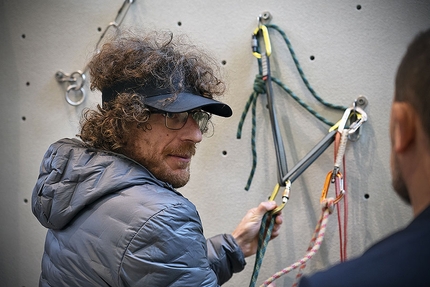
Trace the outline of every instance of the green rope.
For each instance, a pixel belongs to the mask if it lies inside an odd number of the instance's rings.
[[[261,74],[257,74],[254,83],[253,89],[254,91],[250,96],[246,104],[240,120],[239,123],[237,133],[237,139],[241,139],[242,128],[248,112],[251,105],[255,102],[256,102],[256,98],[261,94],[265,94],[266,91],[264,79],[263,81]]]
[[[279,32],[282,36],[284,39],[285,43],[286,43],[292,57],[296,67],[303,81],[310,92],[314,97],[316,99],[321,103],[326,106],[330,108],[343,111],[347,109],[345,106],[332,104],[324,100],[319,96],[317,94],[313,88],[311,86],[309,82],[304,74],[303,70],[297,58],[294,50],[287,36],[284,31],[282,31],[278,26],[271,24],[266,25],[267,28],[272,28]]]
[[[335,124],[328,120],[318,113],[312,108],[302,100],[290,89],[283,83],[278,79],[274,77],[272,77],[272,81],[274,82],[279,86],[293,98],[298,103],[303,107],[310,113],[316,117],[318,119],[329,126],[333,126]]]
[[[257,162],[256,139],[255,141],[256,135],[256,105],[258,96],[265,93],[265,84],[262,78],[258,73],[254,82],[254,91],[249,98],[245,106],[244,112],[242,114],[239,124],[237,132],[237,139],[240,139],[242,131],[243,125],[250,107],[252,106],[251,112],[252,112],[251,148],[252,150],[252,167],[245,188],[248,191],[252,182],[255,173]]]
[[[246,104],[239,123],[237,133],[237,139],[241,138],[243,125],[250,107],[252,106],[252,130],[251,141],[252,157],[253,157],[251,170],[244,190],[249,190],[255,173],[257,162],[256,141],[255,143],[256,131],[256,102],[259,95],[266,93],[265,81],[262,78],[261,59],[258,59],[259,72],[256,76],[253,86],[254,91],[249,98]],[[315,91],[312,87],[304,74],[303,70],[297,58],[294,50],[286,34],[277,25],[269,24],[265,26],[273,29],[281,34],[287,46],[302,80],[314,98],[327,107],[332,109],[344,111],[348,107],[332,104],[322,99]],[[272,81],[276,83],[279,86],[299,104],[315,117],[322,122],[329,126],[333,126],[334,124],[318,113],[301,99],[290,89],[278,79],[272,76]]]
[[[271,212],[267,212],[263,217],[259,232],[258,245],[253,272],[250,283],[250,287],[254,287],[256,283],[263,259],[268,243],[269,242],[271,237],[272,231],[274,227],[276,216],[273,216],[270,220],[269,226],[267,228],[267,232],[266,229],[266,225],[267,219]]]
[[[257,162],[257,158],[255,141],[256,129],[256,115],[255,110],[256,106],[256,102],[258,95],[266,93],[265,84],[262,79],[261,64],[259,59],[259,72],[254,81],[254,91],[250,97],[246,105],[239,123],[237,134],[237,138],[240,139],[244,121],[251,105],[252,105],[252,135],[251,142],[253,158],[253,163],[249,178],[245,189],[248,191],[254,175]],[[270,212],[267,212],[263,217],[259,232],[258,245],[252,277],[250,283],[250,287],[254,287],[256,283],[263,259],[275,222],[276,215],[272,217],[266,231],[266,224],[268,216],[270,216]],[[300,64],[293,49],[291,44],[286,35],[277,25],[267,25],[268,28],[272,28],[279,32],[283,36],[284,40],[287,45],[296,67],[302,80],[314,98],[327,107],[338,110],[344,110],[348,107],[332,104],[322,99],[314,90],[305,76]],[[328,125],[329,126],[333,126],[334,124],[319,114],[301,99],[290,89],[278,79],[273,77],[271,79],[286,92],[299,104],[319,120]]]

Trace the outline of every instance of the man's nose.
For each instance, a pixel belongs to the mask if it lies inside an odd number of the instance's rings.
[[[196,120],[191,116],[193,115],[189,115],[186,123],[182,129],[181,128],[182,135],[182,139],[185,140],[191,141],[195,143],[201,142],[202,138],[202,131],[201,133],[200,127]]]

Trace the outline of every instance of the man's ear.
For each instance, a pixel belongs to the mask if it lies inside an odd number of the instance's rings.
[[[409,146],[414,142],[416,134],[416,118],[415,111],[412,106],[408,103],[404,102],[393,102],[392,106],[391,115],[391,121],[390,126],[392,143],[392,147],[396,152],[401,153],[408,149]]]

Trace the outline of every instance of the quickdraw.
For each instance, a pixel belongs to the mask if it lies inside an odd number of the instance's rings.
[[[278,279],[282,276],[300,267],[299,271],[296,277],[296,280],[293,286],[297,286],[299,278],[301,277],[303,269],[305,268],[307,262],[316,254],[320,247],[323,241],[328,220],[329,216],[333,211],[335,205],[344,197],[342,174],[340,173],[336,174],[336,177],[339,181],[342,192],[334,198],[327,198],[327,195],[331,180],[332,175],[332,171],[330,171],[327,176],[325,182],[322,192],[320,201],[322,210],[320,217],[316,226],[311,240],[308,247],[307,252],[304,257],[287,267],[274,274],[269,278],[263,282],[263,284],[259,287],[267,286],[274,281]]]
[[[273,96],[273,92],[271,76],[270,63],[271,47],[270,40],[267,28],[261,21],[261,17],[259,17],[259,24],[252,37],[253,41],[252,45],[253,55],[259,59],[261,59],[262,67],[262,78],[265,83],[266,87],[266,93],[271,124],[272,129],[272,133],[274,142],[278,169],[278,184],[281,186],[285,186],[285,182],[282,179],[283,175],[287,173],[288,168],[284,146],[280,131],[279,126],[277,119],[275,106]],[[265,48],[265,52],[260,54],[258,51],[258,42],[257,35],[262,34],[264,40]]]
[[[252,154],[252,167],[244,190],[249,190],[251,184],[254,176],[257,163],[257,156],[255,140],[256,130],[256,101],[259,95],[263,94],[267,94],[269,101],[271,100],[273,92],[271,83],[273,82],[279,86],[299,104],[318,119],[329,126],[333,126],[333,124],[318,113],[303,101],[290,89],[278,79],[270,75],[270,64],[269,57],[272,52],[272,47],[270,41],[269,28],[274,30],[280,33],[284,39],[287,45],[301,78],[311,94],[322,104],[329,108],[344,111],[347,107],[342,106],[329,103],[320,97],[311,86],[309,82],[306,78],[293,49],[285,33],[278,27],[272,24],[266,24],[271,17],[269,12],[265,12],[258,17],[258,27],[253,31],[252,38],[252,53],[258,59],[259,72],[254,82],[254,90],[247,102],[238,125],[237,138],[241,139],[242,128],[248,112],[251,107],[252,113],[252,136],[251,140]],[[285,175],[286,167],[286,163],[282,164],[280,159],[284,159],[285,157],[280,137],[276,137],[274,143],[280,147],[276,149],[277,154],[278,170],[285,172],[281,175]],[[264,52],[261,53],[259,47],[259,39],[261,36],[265,46]],[[278,177],[278,182],[282,187],[285,183]],[[271,123],[275,120],[271,111]],[[273,105],[269,102],[268,107],[271,110]],[[358,105],[360,102],[368,100],[358,99]],[[272,123],[272,130],[276,128]]]
[[[253,131],[252,129],[253,166],[245,189],[248,190],[250,184],[256,167],[255,136],[255,110],[257,94],[266,93],[276,155],[278,182],[268,200],[275,200],[279,193],[281,188],[285,188],[282,194],[282,201],[275,210],[266,213],[263,218],[259,233],[258,245],[250,287],[255,286],[266,248],[270,239],[276,216],[279,214],[289,200],[292,183],[330,146],[345,128],[348,120],[351,122],[350,127],[341,138],[344,143],[341,148],[336,149],[336,158],[342,158],[345,152],[346,144],[349,135],[354,134],[367,119],[367,116],[363,110],[356,105],[357,99],[354,103],[352,108],[348,108],[328,103],[321,99],[310,86],[309,82],[306,79],[288,40],[285,35],[279,28],[274,25],[269,25],[283,35],[292,55],[297,68],[304,82],[314,97],[329,108],[340,109],[344,109],[344,116],[335,126],[320,116],[301,100],[290,90],[278,80],[274,78],[272,79],[270,67],[270,57],[272,50],[268,29],[268,25],[264,25],[260,15],[258,26],[254,31],[252,35],[252,53],[258,60],[260,74],[255,81],[265,85],[265,87],[259,87],[251,96],[246,106],[239,125],[238,130],[237,137],[240,138],[241,130],[247,112],[252,104],[252,113],[253,117],[252,121]],[[289,171],[288,170],[287,161],[283,143],[277,119],[273,97],[272,80],[279,85],[298,102],[320,120],[333,126],[328,133],[312,150]],[[336,160],[333,170],[329,173],[327,189],[331,181],[335,183],[337,187],[343,186],[343,178],[339,178],[340,174],[340,164]],[[336,204],[344,196],[344,192],[338,192],[339,197],[332,205]],[[259,37],[264,43],[264,51],[260,52]]]
[[[286,204],[289,198],[289,194],[291,185],[290,181],[283,181],[282,179],[283,175],[287,173],[288,169],[285,151],[276,115],[276,111],[273,98],[273,93],[269,57],[271,54],[271,47],[270,40],[267,28],[262,22],[259,16],[259,24],[252,36],[252,45],[253,55],[259,59],[261,59],[262,73],[262,78],[265,83],[266,89],[266,93],[274,143],[277,162],[278,182],[269,198],[271,200],[275,200],[281,186],[285,187],[282,197],[282,203],[274,211],[266,213],[263,217],[259,233],[258,247],[253,274],[251,278],[250,287],[255,286],[259,271],[274,224],[278,212],[282,210]],[[257,36],[262,33],[265,45],[265,53],[260,54],[258,51],[258,40]],[[266,230],[266,223],[269,219],[269,225]]]
[[[339,161],[343,161],[343,171],[345,172],[345,155],[347,136],[352,133],[351,130],[356,132],[367,119],[367,114],[361,109],[352,110],[348,108],[339,122],[330,129],[328,136],[315,147],[312,152],[320,154],[335,140],[335,160],[334,169],[329,171],[325,179],[324,185],[321,193],[320,202],[322,206],[322,213],[319,219],[305,256],[301,259],[271,276],[260,286],[267,286],[272,282],[293,270],[300,267],[299,271],[296,276],[295,282],[292,287],[297,286],[299,280],[305,267],[307,262],[316,254],[322,244],[329,214],[331,214],[336,206],[338,215],[340,244],[340,253],[341,261],[346,260],[346,248],[347,242],[346,238],[347,222],[347,208],[345,176],[341,173]],[[318,158],[315,154],[309,153],[306,157],[295,166],[291,171],[298,171],[303,172],[310,163],[307,161]],[[342,233],[340,215],[340,209],[339,204],[342,199],[344,206],[344,229]],[[357,120],[351,124],[349,128],[345,128],[345,124],[352,113],[357,113]],[[327,198],[329,188],[331,183],[335,183],[335,198]],[[291,173],[297,178],[300,174]]]

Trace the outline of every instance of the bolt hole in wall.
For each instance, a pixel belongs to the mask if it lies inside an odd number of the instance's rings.
[[[222,65],[226,65],[226,60],[222,60],[221,64],[222,62]]]
[[[27,37],[25,36],[27,35],[23,34],[21,35],[22,39],[25,39]]]
[[[364,198],[367,199],[371,198],[370,197],[370,195],[366,193],[365,195],[364,193]]]
[[[315,56],[311,55],[310,58],[311,61],[314,61],[315,60]]]
[[[28,203],[28,199],[25,198],[24,201],[25,205],[26,204]]]
[[[22,116],[22,120],[25,121],[26,121],[26,117],[24,116]]]
[[[222,151],[222,155],[225,156],[227,155],[227,151],[223,150],[225,151]]]
[[[357,10],[361,10],[362,6],[361,5],[357,5],[356,8]]]
[[[182,24],[181,20],[180,22],[179,20],[177,23],[178,26],[181,26]]]

